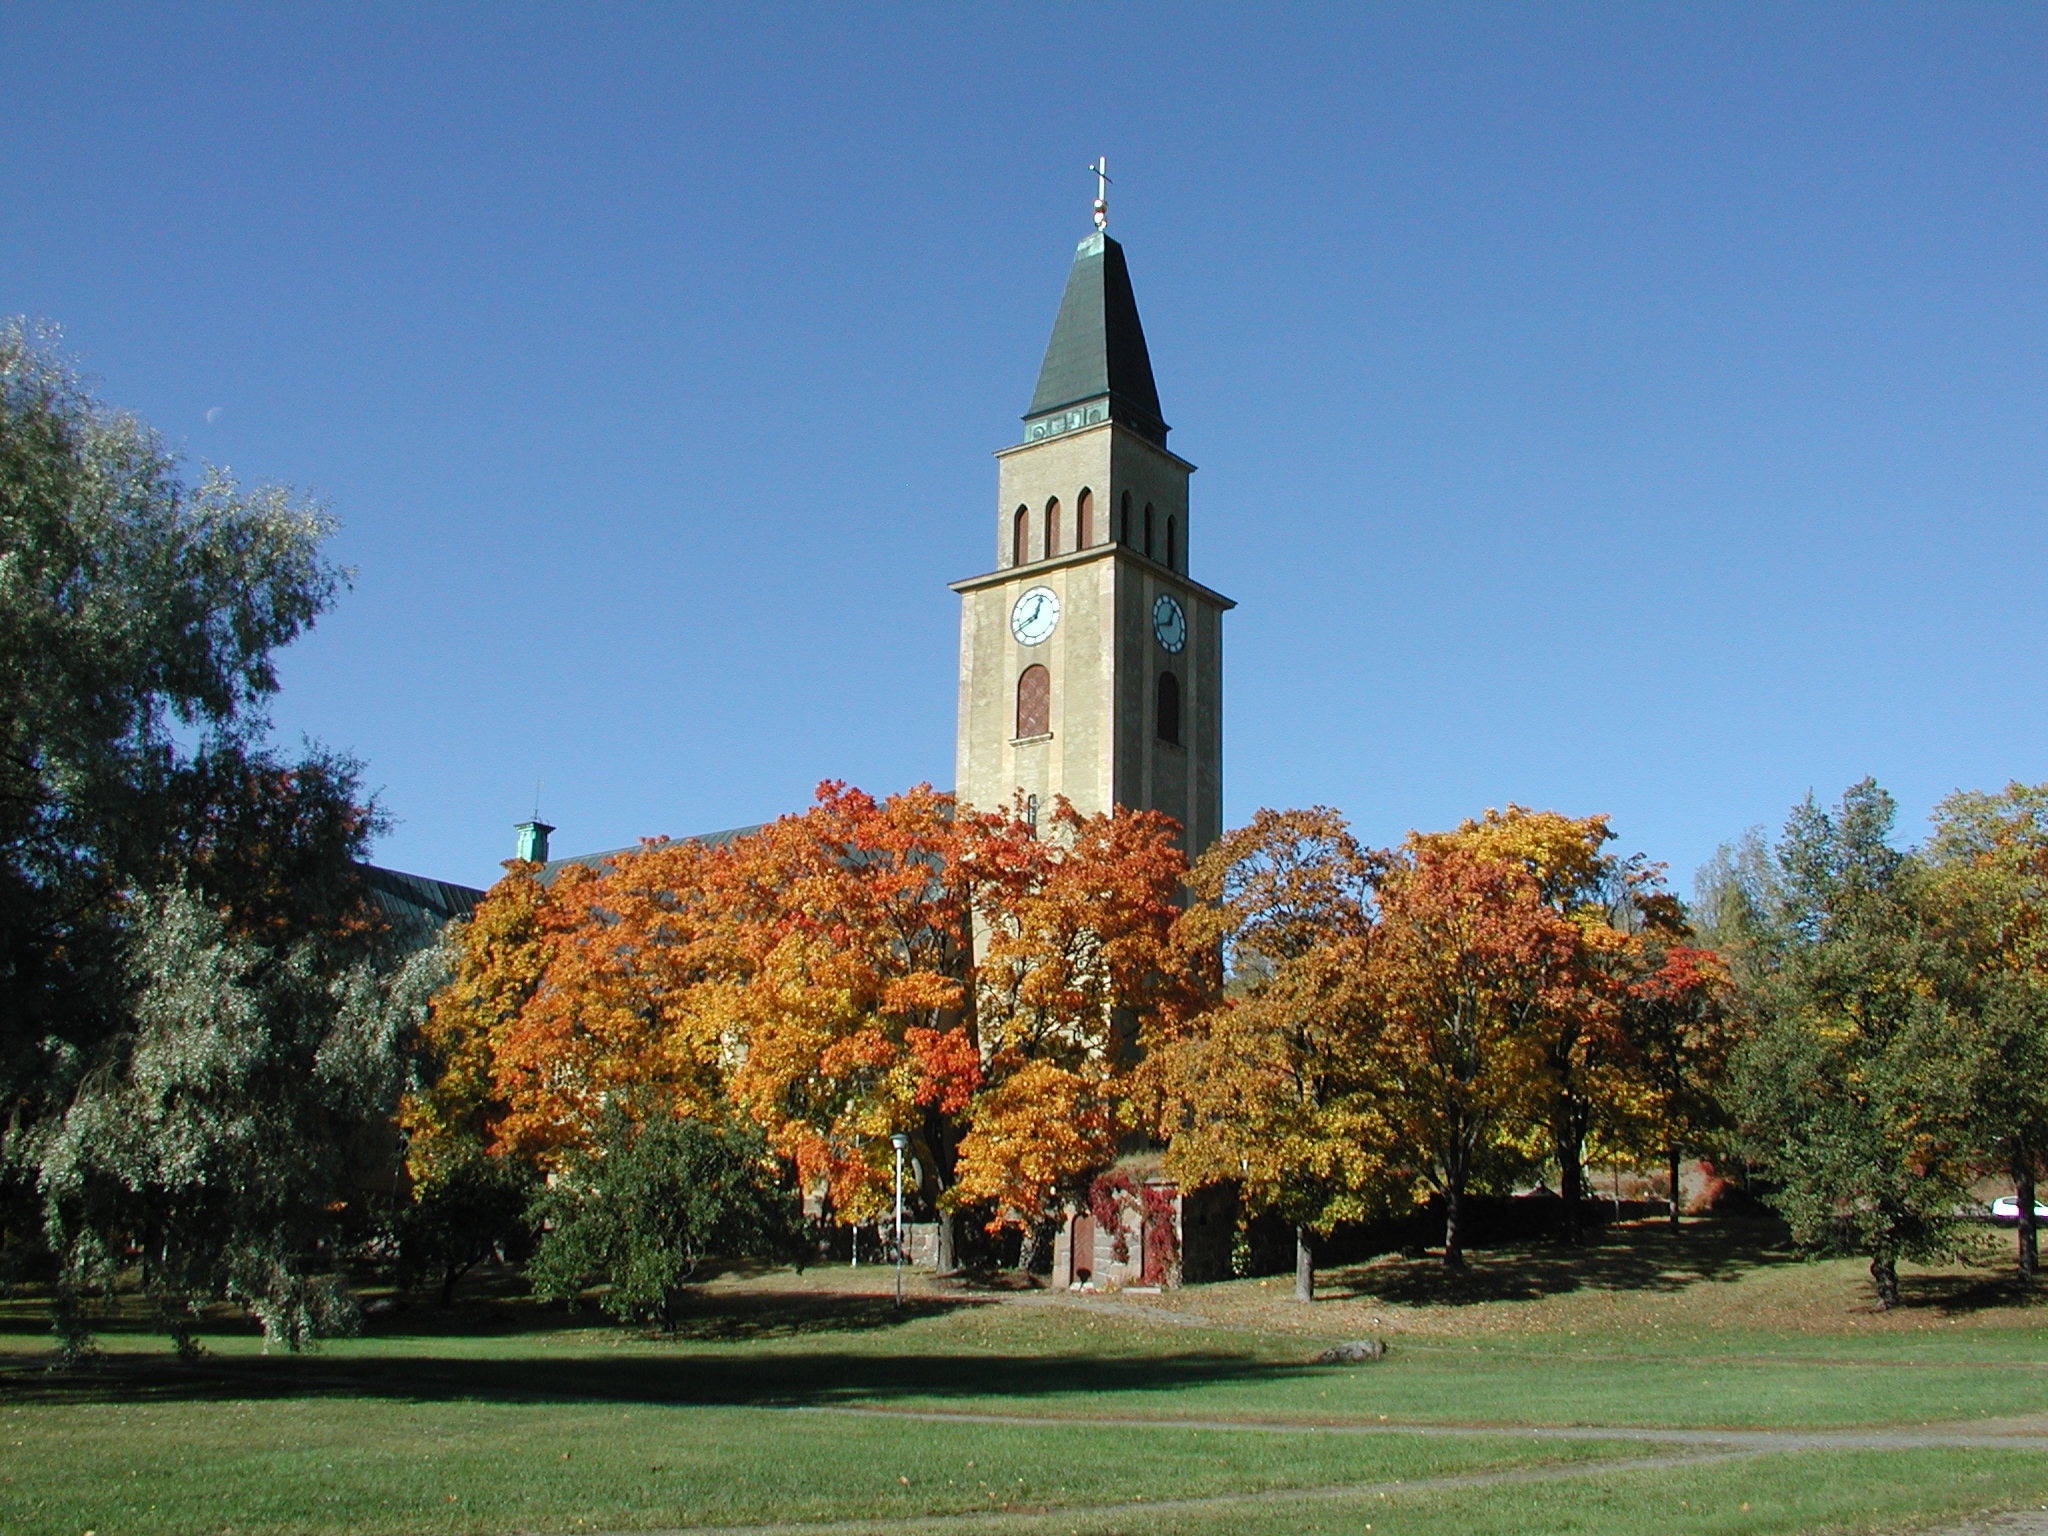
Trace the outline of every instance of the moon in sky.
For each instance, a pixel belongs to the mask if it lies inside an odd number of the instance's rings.
[[[216,423],[224,411],[224,407],[215,406],[207,409],[205,413],[205,420],[210,425]]]

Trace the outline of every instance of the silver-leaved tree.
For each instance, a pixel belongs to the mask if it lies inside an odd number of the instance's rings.
[[[242,1297],[281,1341],[299,1342],[333,1319],[315,1278],[331,1267],[331,1214],[351,1143],[389,1112],[397,1088],[398,1025],[415,989],[384,952],[357,865],[377,822],[350,760],[312,748],[292,758],[267,746],[265,704],[278,685],[272,657],[329,606],[344,577],[321,553],[330,522],[320,508],[280,489],[244,490],[217,472],[190,483],[155,432],[96,401],[43,329],[0,324],[0,1103],[0,1258],[53,1273],[66,1345],[84,1341],[81,1299],[136,1265],[184,1345],[190,1306],[212,1295]]]

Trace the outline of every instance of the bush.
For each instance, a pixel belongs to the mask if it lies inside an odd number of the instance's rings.
[[[805,1243],[800,1203],[785,1186],[758,1133],[691,1120],[661,1119],[638,1124],[614,1114],[591,1149],[573,1161],[534,1204],[534,1214],[546,1229],[527,1273],[537,1295],[546,1300],[574,1300],[592,1279],[606,1288],[599,1304],[620,1321],[674,1326],[683,1293],[706,1257],[760,1257],[800,1263]]]

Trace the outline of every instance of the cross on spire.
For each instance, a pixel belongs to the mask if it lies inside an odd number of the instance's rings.
[[[1093,220],[1098,231],[1105,231],[1107,222],[1108,208],[1106,197],[1107,188],[1111,183],[1106,173],[1106,156],[1100,156],[1089,168],[1097,177],[1097,194],[1093,204]]]

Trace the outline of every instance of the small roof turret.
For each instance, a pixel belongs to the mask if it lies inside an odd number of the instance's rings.
[[[1033,396],[1025,417],[1027,443],[1106,420],[1117,420],[1163,447],[1167,434],[1126,262],[1120,243],[1098,230],[1082,240],[1077,248]]]

